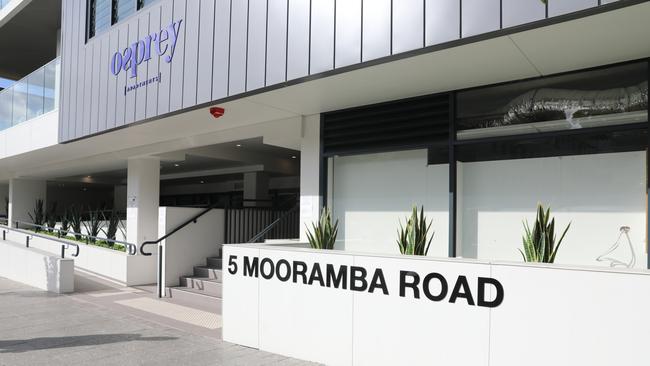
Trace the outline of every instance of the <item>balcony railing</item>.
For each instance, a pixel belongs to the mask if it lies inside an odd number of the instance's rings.
[[[13,85],[6,89],[0,91],[0,130],[6,129],[54,110],[58,108],[59,96],[60,68],[60,58],[57,58],[33,72],[23,79],[16,81]]]

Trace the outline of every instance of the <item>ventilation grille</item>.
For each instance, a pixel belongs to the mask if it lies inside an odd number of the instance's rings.
[[[449,128],[449,94],[439,94],[429,96],[379,104],[323,114],[323,152],[324,156],[345,155],[373,152],[378,152],[427,147],[448,144]]]

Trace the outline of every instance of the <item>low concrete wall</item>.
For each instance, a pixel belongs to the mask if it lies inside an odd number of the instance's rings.
[[[645,315],[650,305],[650,272],[551,265],[477,261],[409,256],[388,256],[340,251],[320,251],[290,247],[239,244],[224,246],[223,337],[226,341],[292,357],[333,365],[523,365],[644,365],[648,363],[647,342],[650,337],[650,316]],[[331,274],[345,274],[339,283]]]
[[[71,257],[75,250],[72,245],[66,252],[66,258],[74,259],[75,267],[79,268],[114,281],[126,286],[143,285],[155,283],[156,279],[157,254],[155,247],[150,248],[155,254],[147,257],[139,255],[131,256],[124,252],[81,243],[77,243],[80,247],[80,255],[75,258]],[[61,244],[52,240],[38,237],[31,237],[29,247],[39,249],[45,252],[60,256],[61,250]],[[8,231],[6,235],[8,239],[18,243],[25,243],[27,234],[12,231]]]
[[[50,253],[34,248],[27,248],[17,243],[0,240],[0,276],[44,290],[56,293],[68,293],[74,291],[74,261],[71,259],[62,259],[52,255]]]

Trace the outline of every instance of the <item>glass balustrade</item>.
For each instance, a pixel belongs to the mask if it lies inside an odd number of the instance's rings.
[[[0,91],[0,130],[7,129],[20,123],[37,117],[56,109],[58,105],[58,99],[59,93],[58,89],[60,77],[60,59],[57,58],[33,72],[23,79],[16,81],[13,85],[6,89]]]

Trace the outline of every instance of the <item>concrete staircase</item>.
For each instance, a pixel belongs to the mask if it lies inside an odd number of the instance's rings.
[[[175,302],[199,309],[221,314],[222,306],[222,261],[221,257],[208,257],[205,266],[195,266],[193,270],[193,276],[180,276],[180,287],[175,287],[167,288],[167,295]]]

